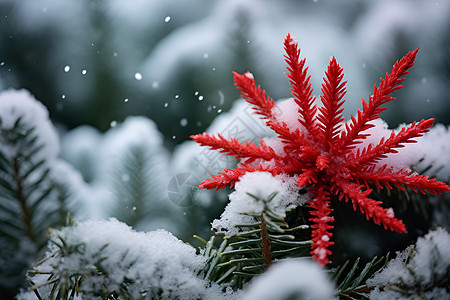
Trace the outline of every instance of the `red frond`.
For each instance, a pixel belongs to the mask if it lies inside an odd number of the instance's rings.
[[[232,169],[224,169],[224,172],[220,172],[216,175],[212,174],[212,178],[204,180],[197,188],[210,190],[215,188],[216,190],[223,189],[228,186],[231,188],[234,187],[235,183],[238,182],[241,176],[248,172],[270,172],[274,177],[284,171],[283,169],[274,168],[272,169],[259,166],[255,167],[245,164],[241,164],[241,165]]]
[[[309,191],[313,200],[307,201],[311,208],[310,214],[314,217],[308,219],[314,223],[311,227],[312,229],[312,239],[311,254],[313,255],[313,259],[323,266],[329,262],[328,256],[331,255],[331,251],[327,248],[335,243],[329,240],[333,235],[328,231],[334,227],[328,223],[334,222],[334,218],[329,214],[334,210],[329,207],[330,200],[329,193],[326,191],[323,186],[311,188]]]
[[[292,132],[288,127],[286,123],[277,123],[270,121],[266,123],[278,136],[278,137],[285,145],[285,150],[295,153],[299,152],[299,149],[304,146],[310,146],[310,142],[305,138],[304,133],[297,129]]]
[[[392,153],[398,153],[396,149],[404,147],[404,143],[414,143],[418,142],[414,138],[421,137],[424,133],[428,132],[433,123],[434,119],[431,118],[426,120],[422,120],[417,123],[415,121],[407,127],[402,128],[397,134],[393,129],[390,136],[390,137],[386,139],[382,138],[378,144],[374,146],[370,144],[361,151],[358,150],[354,158],[349,160],[351,164],[359,168],[366,165],[371,165],[376,163],[382,159],[387,157],[387,154]]]
[[[371,170],[357,171],[352,172],[355,179],[366,184],[370,182],[382,189],[384,185],[391,190],[393,185],[403,190],[407,187],[410,187],[416,193],[420,192],[425,194],[425,190],[434,195],[441,194],[450,190],[449,186],[443,182],[428,178],[428,176],[420,175],[409,170],[401,170],[394,172],[391,166],[389,169],[386,165],[381,168],[376,170],[373,168],[369,169]]]
[[[406,230],[404,223],[400,220],[395,218],[390,210],[387,209],[380,206],[383,202],[374,200],[367,197],[373,191],[369,189],[362,190],[363,186],[355,183],[340,181],[336,181],[340,189],[340,199],[344,198],[348,201],[352,202],[354,211],[358,207],[363,214],[366,215],[367,220],[372,219],[376,225],[382,224],[386,230],[388,227],[390,230],[405,234]]]
[[[399,61],[394,64],[392,71],[389,75],[387,72],[385,79],[381,78],[379,88],[375,84],[373,95],[370,94],[368,104],[362,99],[362,110],[358,110],[356,119],[352,114],[351,117],[351,123],[346,125],[346,129],[341,136],[339,148],[346,150],[354,148],[354,145],[360,143],[360,140],[365,138],[368,135],[361,133],[364,131],[374,126],[374,125],[367,123],[372,120],[377,119],[382,111],[388,109],[380,106],[395,99],[395,97],[389,95],[402,87],[401,83],[405,80],[404,76],[409,73],[408,69],[414,65],[415,58],[419,48],[418,47],[415,51],[409,52]]]
[[[321,91],[322,91],[321,100],[323,104],[323,107],[319,108],[319,113],[317,118],[320,123],[319,126],[323,133],[321,136],[321,141],[326,150],[331,149],[337,139],[341,123],[345,120],[342,114],[343,109],[342,106],[345,101],[342,99],[346,92],[345,86],[347,81],[342,82],[343,76],[343,69],[336,61],[335,56],[331,60],[325,73],[324,82]]]
[[[409,69],[413,66],[418,49],[407,54],[393,65],[392,72],[381,78],[379,86],[374,86],[373,94],[369,96],[368,101],[362,100],[362,108],[343,126],[343,98],[346,92],[346,81],[343,81],[343,70],[333,56],[325,73],[321,99],[323,105],[318,112],[304,59],[300,59],[300,50],[296,41],[288,34],[284,40],[285,58],[287,65],[289,81],[296,106],[293,113],[298,114],[299,128],[293,129],[288,126],[291,116],[278,113],[274,108],[275,104],[255,82],[252,74],[248,72],[242,75],[234,73],[235,84],[247,102],[253,105],[254,112],[266,119],[266,125],[278,135],[278,144],[284,148],[277,153],[263,142],[258,146],[251,142],[240,143],[236,138],[225,138],[220,135],[214,137],[205,133],[191,136],[196,142],[242,159],[234,170],[227,169],[202,182],[199,188],[214,189],[222,189],[228,186],[233,187],[246,172],[265,171],[269,172],[274,176],[280,174],[297,178],[298,187],[307,187],[311,198],[308,202],[311,208],[312,236],[311,256],[322,265],[328,264],[331,252],[328,248],[333,244],[330,231],[334,218],[330,215],[332,211],[330,207],[331,195],[335,195],[342,201],[351,202],[354,210],[359,209],[366,217],[390,230],[402,233],[407,231],[401,220],[395,218],[393,210],[381,207],[382,202],[369,198],[373,186],[404,189],[408,187],[417,192],[439,194],[450,190],[447,184],[407,170],[394,171],[392,167],[384,166],[378,169],[377,164],[391,153],[395,153],[407,143],[412,143],[432,127],[433,119],[415,122],[397,132],[392,131],[389,137],[383,138],[377,143],[370,144],[362,150],[353,151],[354,147],[370,134],[367,130],[374,126],[371,121],[378,118],[380,113],[388,108],[382,106],[396,98],[390,95],[400,88]]]
[[[260,85],[256,86],[252,73],[247,72],[243,75],[233,72],[234,76],[234,82],[236,87],[241,91],[241,95],[246,101],[254,106],[253,108],[257,114],[261,115],[263,119],[272,119],[273,115],[273,111],[272,110],[276,103],[271,98],[267,96],[264,90],[261,90]]]
[[[317,109],[316,105],[314,105],[315,99],[312,95],[312,88],[309,82],[310,78],[307,74],[308,67],[305,67],[306,59],[299,60],[300,50],[296,41],[288,34],[285,39],[284,44],[284,48],[286,52],[285,60],[288,65],[287,69],[289,72],[287,75],[292,88],[291,87],[292,94],[299,107],[300,122],[310,134],[315,135],[317,130],[317,126],[315,122],[315,116]]]
[[[198,187],[200,189],[207,189],[209,190],[214,189],[218,190],[223,189],[228,186],[232,188],[237,181],[239,181],[240,177],[244,175],[244,174],[248,172],[253,172],[257,170],[249,167],[241,167],[243,168],[236,167],[234,170],[230,169],[224,169],[224,172],[219,172],[218,175],[212,175],[213,178],[207,179],[202,182]]]
[[[243,145],[239,140],[235,138],[231,137],[227,139],[220,134],[219,133],[217,138],[206,133],[194,135],[190,137],[202,146],[209,146],[212,150],[216,150],[221,149],[220,153],[226,153],[239,159],[243,158],[247,159],[246,162],[249,163],[257,159],[270,160],[274,158],[279,158],[272,148],[268,146],[261,140],[261,144],[257,146],[252,142],[246,141]]]
[[[312,169],[306,169],[301,173],[299,174],[297,182],[298,186],[298,187],[302,187],[310,185],[317,182],[316,176],[316,172]]]

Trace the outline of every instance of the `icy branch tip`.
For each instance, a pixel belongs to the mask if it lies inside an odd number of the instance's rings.
[[[289,45],[293,45],[297,46],[298,45],[298,41],[295,35],[296,34],[290,34],[290,32],[288,35],[289,39]]]
[[[248,70],[245,74],[246,77],[253,80],[254,79],[254,75],[250,72]]]

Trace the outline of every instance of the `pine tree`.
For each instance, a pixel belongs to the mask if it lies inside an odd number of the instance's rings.
[[[24,273],[38,257],[39,253],[46,245],[48,228],[64,225],[68,209],[74,209],[72,185],[70,167],[57,159],[59,145],[57,135],[49,121],[47,110],[26,91],[17,91],[9,90],[1,94],[0,99],[1,112],[0,118],[0,237],[2,248],[0,260],[1,275],[0,282],[2,293],[7,295],[24,284]],[[64,177],[60,176],[60,170],[65,168]]]

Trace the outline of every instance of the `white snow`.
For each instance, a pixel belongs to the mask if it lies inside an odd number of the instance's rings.
[[[415,143],[407,143],[401,144],[405,147],[397,148],[398,153],[390,153],[387,158],[380,160],[376,165],[380,167],[386,164],[394,167],[394,170],[405,169],[415,166],[418,172],[420,172],[432,164],[432,168],[426,172],[426,175],[432,176],[444,181],[450,178],[450,152],[450,132],[447,127],[441,124],[437,124],[431,128],[429,132],[422,135],[422,137],[414,138]],[[382,137],[387,138],[390,136],[392,130],[388,128],[387,123],[380,118],[369,122],[375,126],[363,132],[365,134],[369,134],[369,136],[356,146],[355,150],[364,148],[370,144],[377,145]],[[407,125],[403,124],[394,130],[397,133]]]
[[[306,196],[299,196],[297,182],[296,178],[283,175],[273,176],[267,172],[249,172],[242,176],[235,186],[235,191],[229,195],[230,202],[226,207],[220,218],[212,221],[212,228],[218,232],[230,236],[237,234],[240,230],[234,225],[253,224],[255,219],[246,213],[261,214],[266,206],[284,218],[286,211],[296,206],[304,204],[308,200]],[[273,192],[278,192],[273,199],[265,204],[264,203]],[[257,200],[248,194],[256,196]]]
[[[304,300],[328,300],[334,298],[334,288],[325,271],[314,262],[304,259],[288,259],[283,261],[275,263],[263,274],[253,280],[244,290],[243,300],[268,300],[281,299]]]
[[[394,211],[392,207],[390,207],[386,212],[386,213],[390,218],[394,218],[395,216],[395,215]]]
[[[140,229],[148,229],[164,228],[173,232],[178,232],[177,225],[172,221],[174,217],[169,209],[171,203],[167,198],[167,187],[170,179],[169,175],[169,154],[163,146],[162,136],[154,122],[145,117],[129,116],[123,123],[119,123],[102,135],[94,128],[87,126],[82,126],[68,132],[63,139],[62,156],[82,172],[89,184],[87,188],[86,198],[83,202],[84,206],[84,218],[88,217],[97,219],[109,217],[111,212],[106,208],[110,208],[119,199],[126,202],[127,193],[124,191],[126,186],[140,180],[145,180],[145,184],[135,187],[143,192],[139,196],[145,206],[137,207],[137,209],[151,212],[145,220],[135,225]],[[125,174],[116,172],[125,172],[123,169],[126,162],[130,164],[139,164],[135,173]],[[118,178],[122,181],[121,190],[117,185]]]
[[[292,132],[298,129],[301,131],[304,131],[304,127],[300,124],[299,119],[300,116],[298,111],[299,107],[293,98],[291,98],[281,101],[277,101],[275,109],[276,109],[276,119],[280,124],[284,122]]]
[[[248,78],[250,79],[254,79],[254,75],[250,72],[246,72],[244,75]]]
[[[59,138],[49,118],[48,112],[45,106],[37,100],[26,90],[20,90],[8,89],[0,93],[0,127],[3,129],[12,129],[18,118],[21,118],[22,125],[28,130],[35,128],[34,134],[38,137],[38,143],[43,145],[43,148],[33,156],[37,160],[43,159],[50,160],[55,159],[59,152]],[[15,154],[15,146],[11,146],[6,144],[1,145],[5,154],[10,156]]]
[[[441,124],[437,124],[431,128],[430,132],[426,134],[418,140],[418,143],[408,147],[414,148],[418,153],[419,158],[424,158],[424,160],[418,164],[417,168],[418,172],[433,164],[433,166],[426,174],[434,176],[441,180],[450,180],[450,132],[449,127]]]
[[[130,116],[118,127],[115,128],[108,131],[105,136],[104,149],[110,153],[119,153],[131,145],[148,144],[149,147],[156,147],[162,145],[162,135],[153,121],[148,118],[141,116]]]
[[[87,202],[93,201],[90,196],[89,190],[87,185],[78,171],[74,169],[74,167],[62,159],[58,159],[52,162],[49,175],[53,183],[59,185],[64,190],[63,193],[68,193],[64,195],[67,199],[65,203],[65,208],[77,218],[81,218],[82,219],[87,217],[86,212],[84,208],[90,204]]]
[[[444,278],[450,265],[450,236],[448,232],[441,227],[431,231],[423,237],[419,238],[414,246],[411,246],[400,252],[397,252],[397,257],[389,262],[383,270],[367,281],[369,285],[377,286],[378,287],[369,294],[370,299],[403,299],[400,294],[387,290],[382,289],[383,286],[398,284],[425,287]],[[437,296],[447,295],[443,289],[435,288],[423,294],[424,298],[419,299],[444,299]],[[412,255],[409,254],[412,250]]]
[[[158,230],[146,233],[133,231],[130,227],[114,219],[99,221],[87,221],[52,232],[50,238],[59,242],[59,235],[70,246],[80,245],[77,251],[66,253],[64,257],[55,256],[36,268],[41,271],[51,271],[64,277],[73,274],[88,274],[101,259],[105,259],[99,263],[104,270],[103,274],[88,276],[83,280],[80,290],[84,297],[93,296],[93,292],[103,290],[103,284],[110,290],[119,291],[121,285],[128,279],[132,280],[127,286],[131,298],[138,299],[141,291],[162,291],[161,299],[209,299],[202,296],[216,292],[217,300],[221,297],[219,289],[213,285],[213,289],[206,291],[208,282],[197,277],[197,273],[204,265],[206,257],[197,254],[195,249],[179,240],[169,232],[162,230]],[[49,242],[49,253],[58,251],[58,247]],[[41,278],[37,276],[32,279],[37,285],[48,277]]]

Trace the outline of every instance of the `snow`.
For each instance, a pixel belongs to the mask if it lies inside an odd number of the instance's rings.
[[[73,274],[89,274],[97,264],[101,265],[103,272],[97,275],[88,276],[83,280],[80,290],[85,297],[93,296],[95,291],[101,291],[105,285],[111,291],[120,291],[120,285],[131,279],[126,285],[132,299],[140,298],[141,291],[161,292],[161,299],[208,299],[203,296],[215,292],[218,300],[221,296],[219,289],[214,287],[207,291],[208,282],[195,276],[203,267],[206,257],[197,254],[195,249],[179,240],[169,232],[162,230],[158,230],[146,233],[133,231],[130,227],[114,219],[100,221],[87,221],[57,230],[51,232],[50,238],[55,241],[59,241],[59,236],[65,241],[68,247],[78,245],[78,251],[66,252],[65,257],[57,256],[51,258],[35,269],[41,271],[50,271],[57,274],[63,278]],[[48,254],[58,252],[59,248],[50,242]],[[36,284],[40,284],[49,277],[35,277],[31,278]]]
[[[299,114],[299,107],[293,97],[282,101],[277,101],[275,109],[277,110],[276,115],[276,120],[280,123],[285,123],[292,132],[298,129],[301,131],[304,131],[304,127],[300,124],[299,119],[300,115]]]
[[[316,263],[305,259],[288,259],[283,261],[274,263],[265,273],[254,279],[244,290],[243,300],[266,300],[281,299],[304,300],[328,300],[334,298],[334,291],[333,286],[328,277],[325,270],[321,269]]]
[[[395,215],[394,211],[392,207],[390,207],[386,212],[386,213],[390,218],[394,218],[395,216]]]
[[[238,99],[233,105],[230,111],[222,113],[215,118],[213,122],[205,131],[211,134],[221,133],[225,138],[231,137],[236,138],[242,142],[247,141],[252,141],[258,144],[260,138],[268,136],[274,136],[273,132],[265,126],[265,122],[253,113],[252,106],[242,99]],[[197,177],[203,180],[210,175],[221,171],[225,168],[232,168],[237,162],[237,160],[218,151],[210,150],[205,147],[201,147],[196,143],[192,141],[185,141],[177,146],[174,151],[172,156],[170,169],[173,170],[173,175],[183,172],[188,172],[192,173]],[[207,197],[208,191],[201,194]]]
[[[3,130],[12,129],[18,118],[21,118],[24,129],[30,129],[35,128],[34,134],[37,136],[38,143],[44,147],[33,156],[36,161],[43,159],[50,160],[55,159],[59,153],[59,138],[49,118],[48,111],[44,105],[33,97],[29,92],[23,89],[21,90],[8,89],[0,93],[0,125]],[[4,143],[1,146],[5,154],[10,156],[15,155],[16,150],[15,146],[11,146]]]
[[[129,116],[120,126],[110,130],[105,134],[104,149],[112,154],[121,152],[132,145],[148,144],[149,147],[155,147],[162,146],[162,136],[154,122],[148,118],[141,116]]]
[[[394,170],[407,169],[414,165],[419,173],[431,165],[433,166],[426,172],[426,175],[432,176],[445,181],[450,178],[450,156],[447,154],[450,153],[450,132],[447,127],[441,124],[437,124],[431,128],[429,132],[420,137],[412,139],[417,143],[406,143],[400,148],[395,148],[399,153],[389,153],[387,158],[381,159],[376,165],[380,167],[386,164],[394,167]],[[362,140],[360,144],[356,145],[355,149],[362,149],[366,147],[370,144],[377,145],[382,137],[387,138],[390,136],[392,130],[388,128],[387,123],[380,118],[369,122],[375,126],[362,133],[370,135],[366,139]],[[407,125],[403,124],[394,130],[397,133]]]
[[[148,229],[164,228],[178,233],[177,225],[172,221],[174,217],[173,212],[169,210],[170,203],[167,198],[167,187],[170,179],[169,175],[169,155],[163,145],[162,136],[154,122],[143,116],[130,116],[122,123],[117,123],[103,135],[94,128],[87,126],[82,126],[74,129],[65,134],[62,145],[62,157],[74,165],[83,175],[88,183],[86,196],[83,202],[83,209],[84,217],[99,219],[111,216],[111,209],[117,201],[126,203],[132,199],[136,200],[140,199],[142,206],[137,207],[136,210],[148,212],[146,219],[134,225],[141,229]],[[130,186],[144,180],[146,184],[140,184],[133,189],[139,189],[141,194],[130,194]],[[125,166],[139,164],[134,172],[127,170]],[[130,209],[137,205],[131,204]]]
[[[249,172],[242,176],[235,186],[235,191],[229,195],[230,202],[229,203],[220,217],[212,222],[212,228],[219,233],[223,233],[227,236],[231,236],[239,233],[239,228],[234,225],[254,224],[254,217],[247,215],[249,213],[258,215],[262,213],[264,209],[268,208],[283,217],[285,217],[285,212],[292,208],[303,204],[308,200],[306,196],[301,197],[298,193],[299,189],[297,185],[297,181],[295,177],[291,177],[284,175],[273,176],[267,172]],[[271,201],[267,201],[273,192],[277,192],[275,196]]]
[[[248,78],[250,79],[254,79],[254,75],[250,72],[246,72],[244,75]]]
[[[80,173],[71,165],[62,159],[53,160],[49,175],[53,184],[58,185],[57,189],[66,197],[65,208],[77,218],[85,218],[87,217],[83,208],[87,206],[89,201],[92,201],[88,188]]]
[[[449,127],[441,124],[437,124],[423,137],[419,139],[419,142],[413,146],[419,154],[419,157],[425,159],[417,165],[417,170],[420,171],[433,164],[433,167],[426,173],[429,175],[436,176],[438,179],[446,181],[450,179],[450,132]]]
[[[366,282],[370,285],[378,286],[374,291],[370,293],[370,299],[403,299],[396,293],[382,290],[380,287],[397,284],[415,286],[425,288],[445,277],[450,264],[450,235],[444,228],[438,228],[431,231],[423,237],[419,238],[414,246],[411,246],[401,252],[397,252],[397,257],[389,262],[387,266],[380,272]],[[448,295],[441,289],[435,288],[430,291],[426,292],[423,299],[445,299],[436,296]],[[416,297],[410,299],[420,299],[418,294]]]

